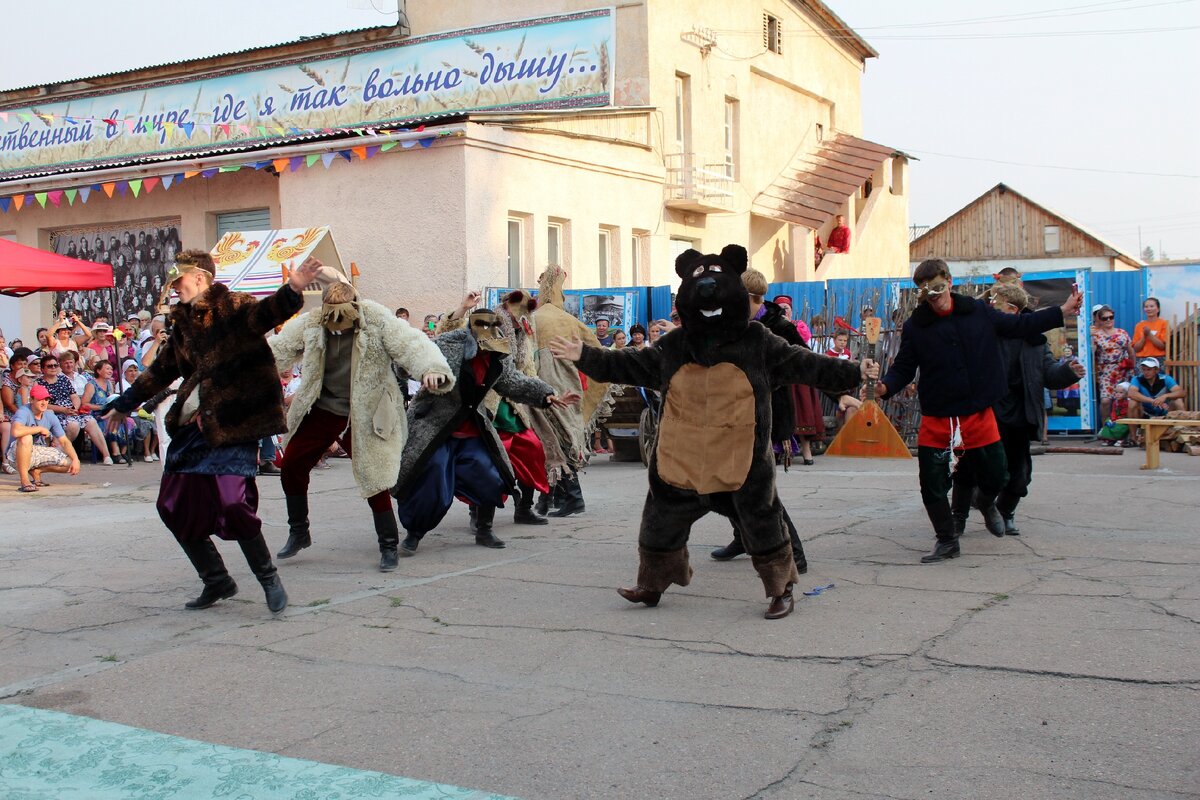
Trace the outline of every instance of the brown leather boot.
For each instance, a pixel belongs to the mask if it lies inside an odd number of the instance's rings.
[[[764,619],[780,619],[789,615],[794,609],[794,600],[792,590],[792,584],[788,584],[786,592],[783,594],[772,598],[770,605],[764,615]]]
[[[625,599],[632,603],[643,603],[649,607],[656,607],[662,597],[662,592],[656,592],[645,589],[640,585],[628,588],[622,587],[617,590],[618,594]]]

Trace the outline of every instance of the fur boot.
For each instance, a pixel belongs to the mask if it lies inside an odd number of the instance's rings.
[[[751,554],[752,562],[762,581],[768,598],[775,598],[789,593],[791,585],[799,581],[799,577],[793,555],[791,544],[788,542],[766,554],[759,555]]]

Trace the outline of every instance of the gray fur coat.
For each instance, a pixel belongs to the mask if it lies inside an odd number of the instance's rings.
[[[480,352],[470,329],[464,328],[437,337],[434,341],[444,356],[451,372],[457,379],[453,391],[437,395],[421,389],[408,408],[409,437],[403,455],[393,494],[403,500],[412,481],[420,475],[429,458],[464,421],[471,419],[479,430],[481,439],[506,486],[511,487],[515,482],[511,464],[483,403],[489,389],[516,403],[545,408],[549,396],[555,394],[555,389],[541,380],[523,375],[504,354],[494,353],[482,384],[475,377],[469,362]]]

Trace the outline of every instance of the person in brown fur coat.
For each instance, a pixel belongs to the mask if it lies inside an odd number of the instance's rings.
[[[277,614],[287,606],[287,596],[271,558],[257,513],[258,497],[256,481],[259,439],[287,430],[276,363],[264,335],[302,309],[304,288],[315,278],[320,263],[311,258],[291,272],[289,279],[273,296],[258,301],[249,294],[233,292],[215,280],[216,266],[207,251],[191,250],[179,254],[169,274],[164,295],[173,288],[180,298],[170,315],[170,335],[147,370],[113,402],[105,418],[111,431],[120,425],[133,410],[181,376],[178,399],[167,415],[166,426],[171,436],[157,502],[159,516],[174,535],[204,583],[203,592],[185,607],[199,610],[237,594],[238,590],[210,536],[237,541],[265,592],[268,608]]]

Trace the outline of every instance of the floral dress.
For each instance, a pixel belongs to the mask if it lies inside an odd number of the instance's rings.
[[[1097,356],[1095,367],[1101,400],[1112,399],[1117,384],[1127,380],[1131,366],[1129,362],[1129,350],[1132,340],[1127,332],[1119,328],[1114,328],[1106,332],[1099,329],[1093,332],[1093,343]]]
[[[117,394],[117,386],[115,381],[111,380],[104,384],[90,376],[87,381],[94,387],[91,403],[101,408],[91,412],[105,432],[106,441],[114,442],[123,447],[128,443],[129,434],[134,427],[133,422],[127,419],[116,431],[107,431],[107,423],[100,418],[109,410],[105,407],[111,397]]]

